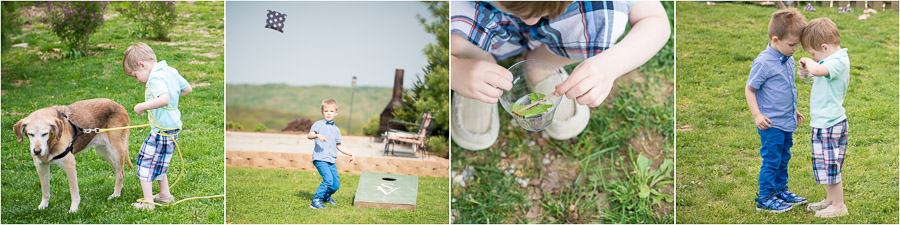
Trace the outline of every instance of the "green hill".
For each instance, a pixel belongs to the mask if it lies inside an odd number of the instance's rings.
[[[270,131],[280,131],[291,121],[300,117],[304,117],[314,121],[321,119],[320,107],[323,99],[333,98],[339,102],[339,108],[338,115],[334,122],[346,133],[350,111],[351,87],[323,86],[292,86],[284,84],[268,84],[262,85],[240,84],[226,84],[226,120],[230,123],[238,124],[245,130],[252,130],[260,124],[264,124]],[[378,117],[391,98],[392,89],[380,87],[356,87],[353,98],[353,110],[352,135],[362,135],[362,126],[373,117]]]

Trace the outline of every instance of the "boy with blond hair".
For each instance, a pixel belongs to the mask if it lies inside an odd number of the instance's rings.
[[[794,83],[794,70],[795,64],[792,55],[797,49],[800,37],[806,25],[805,17],[795,9],[791,8],[773,12],[768,28],[768,37],[770,41],[766,49],[760,53],[753,62],[745,88],[745,96],[761,141],[760,153],[762,160],[758,181],[759,185],[758,196],[755,200],[758,211],[763,211],[779,213],[792,209],[794,205],[805,203],[806,199],[788,191],[788,164],[791,157],[790,148],[793,144],[792,134],[804,117],[797,109],[797,100],[796,87]]]
[[[180,97],[191,93],[192,89],[189,83],[179,74],[177,70],[167,65],[166,60],[158,62],[155,54],[148,44],[136,43],[126,49],[123,61],[123,69],[126,74],[145,84],[145,102],[135,105],[134,112],[142,116],[146,110],[149,114],[148,119],[152,125],[150,134],[143,143],[137,158],[137,175],[140,181],[144,202],[133,203],[134,208],[153,210],[155,206],[151,203],[155,200],[167,204],[175,199],[170,192],[166,173],[174,151],[178,133],[182,127],[181,114],[178,106]],[[160,191],[158,195],[152,195],[152,183],[155,180],[159,181],[159,187]]]
[[[849,215],[848,210],[843,200],[842,177],[842,167],[848,143],[848,124],[843,103],[847,93],[850,75],[850,63],[847,48],[841,48],[839,32],[834,22],[827,18],[819,18],[811,21],[802,34],[800,39],[805,51],[811,54],[812,59],[804,57],[799,60],[801,73],[809,73],[815,77],[810,96],[810,125],[812,129],[812,157],[813,173],[817,184],[826,184],[827,197],[823,201],[808,204],[807,209],[816,212],[814,216],[828,218]]]
[[[340,185],[339,176],[336,167],[337,152],[339,151],[344,154],[350,156],[349,163],[354,162],[354,156],[344,151],[341,145],[341,134],[340,130],[334,123],[334,119],[337,115],[338,107],[337,101],[333,99],[324,99],[321,105],[321,111],[323,119],[315,122],[311,127],[307,137],[309,139],[314,139],[315,145],[314,152],[312,156],[314,165],[323,180],[317,189],[310,205],[311,208],[316,209],[326,208],[322,202],[327,202],[333,205],[337,205],[337,202],[330,197],[339,189]]]

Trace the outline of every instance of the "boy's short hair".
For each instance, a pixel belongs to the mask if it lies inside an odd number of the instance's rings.
[[[520,18],[526,19],[529,18],[541,17],[546,13],[549,19],[555,19],[565,12],[568,7],[573,1],[496,1],[494,2],[503,6],[508,12],[513,14]]]
[[[324,111],[324,107],[327,106],[333,106],[336,112],[338,108],[338,104],[337,101],[332,98],[327,99],[323,100],[321,106],[321,110]]]
[[[777,11],[773,13],[768,27],[768,38],[777,37],[783,39],[791,35],[795,35],[798,37],[803,33],[803,29],[807,26],[805,17],[798,11],[794,8],[788,8]]]
[[[816,18],[818,19],[811,20],[802,33],[800,40],[804,48],[810,48],[817,51],[822,50],[821,44],[840,45],[840,35],[835,23],[827,18]]]
[[[130,74],[138,66],[138,62],[145,61],[151,61],[156,62],[157,58],[151,47],[144,43],[136,43],[126,49],[124,56],[123,63],[123,68],[126,74]]]

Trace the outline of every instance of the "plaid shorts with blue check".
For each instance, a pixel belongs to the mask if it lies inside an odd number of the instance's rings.
[[[161,175],[165,175],[168,169],[170,161],[175,149],[175,142],[178,137],[178,130],[173,130],[165,132],[170,135],[174,134],[173,139],[153,132],[149,135],[142,145],[136,161],[137,167],[137,175],[140,180],[149,182],[162,179]]]
[[[539,47],[544,46],[557,55],[576,60],[583,60],[598,54],[613,46],[624,32],[629,20],[630,3],[625,1],[575,1],[571,3],[564,13],[555,19],[542,18],[537,24],[529,25],[513,15],[498,9],[491,2],[472,2],[450,1],[451,15],[450,23],[451,33],[459,35],[465,38],[473,44],[490,53],[499,61],[520,54],[528,49],[534,50]]]
[[[844,120],[828,128],[813,128],[811,140],[812,142],[812,159],[813,173],[817,184],[835,184],[842,181],[842,168],[848,143],[848,125],[847,120]]]

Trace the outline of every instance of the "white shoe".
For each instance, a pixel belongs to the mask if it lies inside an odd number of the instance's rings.
[[[807,210],[812,211],[818,211],[826,208],[831,205],[824,202],[827,200],[821,200],[823,201],[813,203],[809,203],[806,208]]]
[[[815,215],[816,217],[825,218],[831,218],[849,215],[849,214],[848,210],[846,206],[840,209],[837,209],[832,205],[818,211],[816,211]]]
[[[552,123],[544,131],[552,138],[558,140],[564,140],[572,138],[580,134],[586,127],[590,118],[590,109],[585,105],[576,104],[575,100],[566,98],[563,96],[556,109]],[[555,84],[548,82],[541,82],[531,87],[535,92],[552,93],[555,91]],[[562,79],[563,81],[570,75],[562,68],[560,68]]]
[[[167,198],[162,198],[158,196],[160,195],[154,195],[154,200],[159,202],[165,204],[171,203],[176,198],[172,195],[171,195]]]
[[[451,137],[452,141],[461,147],[468,150],[482,150],[491,147],[496,140],[499,134],[499,111],[496,103],[492,104],[488,104],[475,99],[468,98],[454,93],[452,98],[451,107],[452,118],[451,121]]]
[[[143,210],[153,210],[155,209],[155,205],[147,203],[137,202],[133,203],[132,202],[132,206],[136,209]]]

